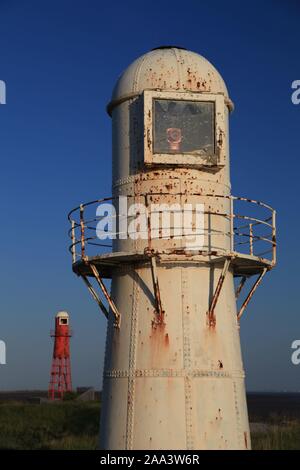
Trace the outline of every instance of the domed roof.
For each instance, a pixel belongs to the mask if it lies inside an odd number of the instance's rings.
[[[57,318],[69,318],[69,314],[65,311],[59,311],[56,315]]]
[[[112,95],[112,100],[108,107],[109,112],[118,101],[123,101],[129,95],[142,93],[145,90],[157,90],[193,92],[222,93],[229,100],[228,91],[224,81],[220,74],[212,64],[202,56],[198,54],[176,46],[161,46],[143,55],[137,59],[122,73],[115,86]]]

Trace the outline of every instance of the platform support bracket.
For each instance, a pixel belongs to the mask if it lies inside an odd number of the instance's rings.
[[[150,258],[150,262],[152,279],[154,293],[155,303],[155,312],[157,316],[157,318],[155,321],[156,324],[162,324],[163,322],[164,315],[165,311],[164,311],[162,306],[160,289],[158,277],[157,272],[157,267],[156,258],[155,254],[150,251],[152,250],[145,250],[145,254]]]
[[[246,276],[242,276],[242,277],[238,286],[237,287],[236,291],[235,292],[235,296],[236,300],[237,300],[244,286],[247,279],[247,277]]]
[[[253,295],[268,270],[268,268],[264,268],[256,280],[247,296],[239,310],[238,314],[237,315],[237,319],[240,320],[240,319],[243,314]]]
[[[115,322],[114,323],[115,327],[120,328],[121,316],[116,306],[100,276],[98,271],[95,265],[91,263],[88,263],[96,280],[103,294],[106,299],[113,314],[115,318]],[[106,308],[102,302],[91,284],[88,280],[87,277],[83,277],[83,278],[89,289],[92,295],[97,302],[100,308],[108,319],[108,312]]]
[[[98,304],[101,310],[107,319],[108,319],[108,311],[105,306],[102,302],[94,288],[85,275],[81,275],[82,278],[89,290],[91,294],[94,299]]]
[[[216,287],[210,303],[209,309],[207,313],[209,327],[214,327],[216,324],[215,308],[225,279],[231,262],[231,258],[226,258]]]

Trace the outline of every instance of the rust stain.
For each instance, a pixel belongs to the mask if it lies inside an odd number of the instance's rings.
[[[216,318],[213,312],[213,314],[212,314],[209,312],[206,313],[207,317],[207,322],[210,329],[214,330],[216,326]]]
[[[165,354],[168,354],[170,352],[169,345],[169,336],[166,332],[166,323],[158,324],[155,319],[152,324],[151,332],[149,336],[151,352],[151,368],[157,368],[161,367],[162,363],[165,359]],[[157,316],[156,314],[153,315]]]
[[[244,432],[244,438],[245,448],[248,449],[248,445],[247,432]]]

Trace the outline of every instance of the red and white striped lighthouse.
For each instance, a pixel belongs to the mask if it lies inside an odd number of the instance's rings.
[[[72,336],[71,331],[69,328],[69,313],[62,311],[57,313],[55,320],[55,330],[50,332],[51,337],[54,337],[54,345],[52,362],[50,380],[48,393],[49,399],[53,400],[57,398],[62,399],[65,392],[70,392],[72,389],[70,355],[70,337]]]

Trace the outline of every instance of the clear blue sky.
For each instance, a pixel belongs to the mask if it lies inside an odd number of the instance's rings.
[[[235,1],[159,1],[147,2],[113,0],[112,2],[67,0],[0,0],[0,79],[7,83],[7,104],[0,107],[1,199],[1,253],[0,338],[7,343],[7,366],[0,366],[0,389],[46,388],[48,384],[52,346],[49,336],[57,309],[68,309],[75,334],[72,343],[73,380],[75,385],[93,385],[100,387],[104,352],[105,322],[83,283],[71,272],[71,261],[67,248],[67,212],[80,203],[110,194],[111,158],[111,122],[105,111],[113,85],[123,69],[137,57],[152,48],[164,44],[177,44],[200,53],[213,63],[224,77],[236,107],[231,119],[232,193],[266,201],[278,210],[279,261],[276,269],[267,275],[241,322],[242,345],[248,390],[300,390],[300,366],[293,366],[290,360],[292,340],[300,338],[299,283],[299,200],[300,172],[299,149],[300,107],[291,103],[291,82],[300,78],[299,46],[300,42],[300,4],[297,0]]]

